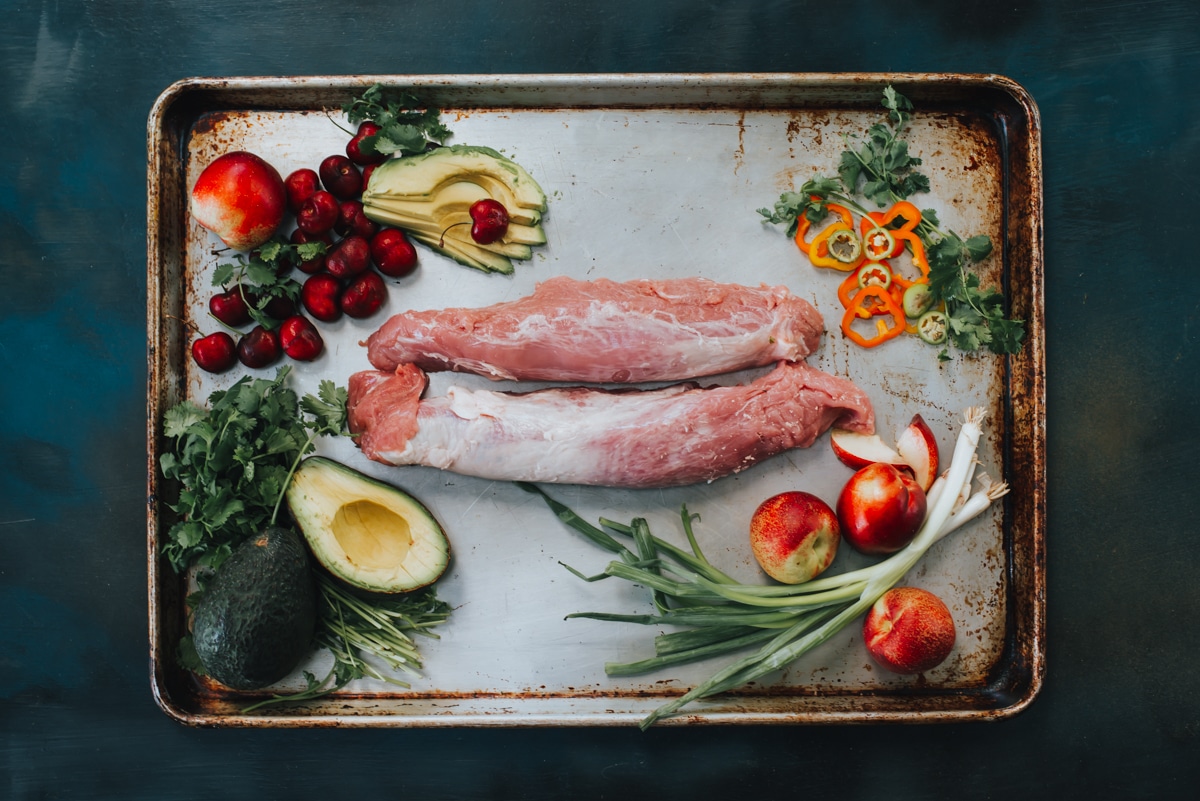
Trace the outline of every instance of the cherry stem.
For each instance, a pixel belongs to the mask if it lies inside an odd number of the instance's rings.
[[[463,221],[463,222],[452,224],[442,231],[439,241],[439,247],[444,247],[444,238],[447,231],[454,227],[465,225],[472,225],[473,223],[469,221]]]

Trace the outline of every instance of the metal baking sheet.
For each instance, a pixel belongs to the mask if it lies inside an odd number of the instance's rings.
[[[390,282],[388,304],[375,318],[323,326],[327,352],[311,364],[293,363],[294,386],[302,393],[369,367],[360,341],[392,313],[413,309],[486,304],[520,297],[551,275],[621,279],[693,275],[748,284],[785,284],[825,314],[827,335],[809,363],[857,382],[872,397],[881,435],[892,439],[917,411],[932,425],[947,461],[963,408],[982,404],[990,413],[980,454],[984,471],[1009,481],[1014,490],[984,518],[935,546],[905,580],[939,594],[954,612],[960,638],[949,660],[920,678],[893,676],[872,666],[855,625],[765,681],[698,703],[663,724],[923,722],[1005,718],[1025,708],[1038,693],[1044,672],[1045,422],[1040,134],[1036,105],[1020,86],[1000,76],[929,74],[662,74],[652,75],[373,76],[189,79],[162,92],[148,123],[148,590],[153,693],[167,714],[187,724],[250,726],[562,726],[631,724],[718,669],[720,660],[632,678],[606,678],[603,663],[649,655],[654,628],[564,617],[576,611],[649,612],[648,592],[617,581],[582,583],[561,565],[598,573],[610,556],[563,527],[538,499],[507,483],[481,480],[419,467],[390,468],[368,461],[347,441],[319,443],[321,452],[408,489],[430,507],[449,531],[455,558],[438,591],[455,608],[438,641],[422,641],[425,669],[409,691],[365,680],[316,702],[243,714],[238,710],[261,695],[229,693],[177,667],[174,650],[186,627],[185,584],[157,554],[171,515],[162,500],[174,490],[158,477],[162,413],[184,397],[201,402],[243,373],[213,377],[196,370],[187,357],[186,320],[203,325],[218,242],[187,214],[187,190],[207,161],[228,150],[248,148],[285,173],[341,151],[348,136],[332,122],[341,103],[376,81],[412,92],[441,109],[456,143],[490,145],[524,165],[548,192],[547,244],[509,277],[475,272],[423,248],[415,275]],[[778,226],[764,225],[756,211],[815,174],[833,175],[846,135],[861,134],[881,117],[879,93],[889,82],[913,101],[917,113],[906,135],[934,186],[917,204],[936,208],[945,226],[968,235],[988,233],[997,247],[983,268],[984,283],[1001,282],[1029,337],[1019,357],[954,357],[944,364],[912,337],[869,352],[847,344],[838,333],[837,274],[811,268]],[[705,485],[642,491],[548,485],[550,492],[590,519],[646,517],[657,535],[681,542],[679,504],[700,515],[695,533],[713,562],[745,580],[762,580],[747,546],[747,522],[758,502],[779,491],[803,488],[832,502],[847,476],[823,436],[813,448],[788,452],[742,473]],[[431,393],[454,383],[497,388],[485,379],[436,373]],[[868,562],[844,546],[833,571]],[[727,383],[754,377],[752,371],[713,379]],[[324,675],[320,654],[302,667]],[[299,670],[279,688],[302,687]]]

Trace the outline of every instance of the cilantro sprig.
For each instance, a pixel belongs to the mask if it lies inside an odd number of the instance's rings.
[[[318,257],[327,251],[327,246],[321,242],[290,244],[275,238],[248,254],[235,253],[233,262],[219,263],[214,271],[212,284],[228,291],[232,286],[240,293],[254,322],[274,330],[281,322],[270,315],[267,309],[273,300],[284,297],[294,303],[300,296],[301,284],[290,276],[293,266]]]
[[[381,128],[377,133],[364,137],[360,147],[365,154],[406,156],[424,152],[431,144],[440,145],[452,135],[450,129],[440,122],[440,110],[422,106],[420,99],[405,92],[386,90],[377,82],[359,96],[344,104],[342,110],[353,125],[370,120]]]
[[[870,211],[854,199],[860,197],[882,208],[931,189],[929,178],[917,170],[923,160],[911,154],[902,135],[912,117],[912,102],[889,86],[883,90],[882,105],[887,112],[887,121],[873,124],[857,147],[854,135],[842,134],[848,148],[841,154],[837,177],[815,176],[793,192],[783,192],[773,208],[757,210],[768,223],[785,225],[788,237],[795,236],[802,215],[811,223],[819,223],[828,215],[828,203],[838,203],[865,215]],[[1019,352],[1025,335],[1024,321],[1006,317],[1003,293],[995,288],[984,288],[972,267],[992,253],[991,239],[984,234],[965,239],[953,231],[942,230],[934,209],[923,209],[916,231],[923,241],[929,265],[929,285],[935,303],[944,303],[949,326],[948,339],[955,348],[971,353],[985,347],[998,355]],[[944,348],[938,358],[949,358]]]

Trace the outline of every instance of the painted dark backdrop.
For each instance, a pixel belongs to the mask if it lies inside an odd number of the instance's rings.
[[[0,3],[0,590],[0,796],[8,798],[344,798],[359,795],[473,798],[626,798],[799,793],[850,798],[1191,798],[1199,776],[1200,694],[1193,677],[1198,654],[1197,398],[1195,181],[1200,168],[1200,5],[1193,2],[864,1],[830,3],[575,0],[398,2],[13,2]],[[173,80],[194,75],[382,73],[845,70],[996,72],[1020,81],[1039,102],[1044,129],[1049,396],[1049,673],[1044,692],[1027,712],[1002,724],[917,727],[522,731],[200,731],[173,724],[153,705],[148,682],[144,548],[144,149],[146,117],[154,98]]]

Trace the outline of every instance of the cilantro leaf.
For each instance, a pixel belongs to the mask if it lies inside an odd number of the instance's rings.
[[[377,82],[357,97],[344,104],[342,110],[353,125],[370,120],[380,127],[378,133],[363,138],[361,148],[366,154],[406,156],[424,152],[429,146],[442,144],[452,135],[450,130],[440,122],[440,110],[433,108],[423,108],[419,98],[404,92],[386,90]]]

